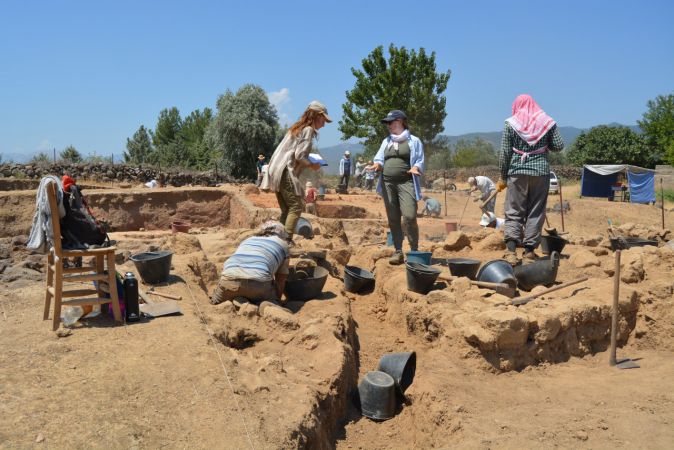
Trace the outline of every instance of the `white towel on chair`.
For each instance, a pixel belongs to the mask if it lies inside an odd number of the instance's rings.
[[[63,204],[63,192],[61,179],[53,175],[49,175],[42,178],[36,194],[36,208],[27,245],[28,248],[44,254],[53,245],[54,239],[54,235],[51,222],[51,214],[48,195],[47,188],[50,183],[55,183],[57,187],[56,191],[56,195],[59,212],[59,218],[65,217],[65,208]]]

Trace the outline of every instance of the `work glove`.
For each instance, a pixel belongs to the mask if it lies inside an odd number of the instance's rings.
[[[503,190],[507,188],[507,184],[506,183],[503,179],[500,179],[497,181],[496,188],[499,193],[503,191]]]

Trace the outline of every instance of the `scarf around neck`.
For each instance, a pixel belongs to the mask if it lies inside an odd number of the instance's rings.
[[[387,147],[389,147],[393,146],[394,150],[398,150],[398,147],[399,143],[404,142],[410,139],[411,135],[409,131],[410,130],[405,129],[402,133],[398,135],[392,134],[389,135],[389,143]]]
[[[522,94],[515,99],[512,105],[512,116],[506,120],[523,140],[529,145],[535,145],[556,123],[550,116],[545,113],[530,95],[526,94]]]

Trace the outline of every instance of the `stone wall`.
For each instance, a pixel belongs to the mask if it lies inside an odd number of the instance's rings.
[[[56,175],[60,176],[67,174],[76,179],[88,180],[104,182],[115,182],[144,183],[154,179],[171,186],[199,185],[206,186],[224,182],[235,182],[240,181],[213,171],[197,172],[178,170],[163,170],[153,167],[132,166],[121,164],[108,164],[100,163],[78,164],[57,163],[51,164],[23,164],[7,163],[0,165],[0,175],[4,177],[13,177],[21,179],[33,179],[38,180],[47,175]]]

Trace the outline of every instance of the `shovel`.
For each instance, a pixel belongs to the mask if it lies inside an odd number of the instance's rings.
[[[480,209],[484,212],[485,212],[485,208],[490,201],[497,196],[498,192],[498,190],[494,190],[492,194],[480,205]]]
[[[145,314],[154,318],[167,315],[176,314],[181,314],[181,311],[177,301],[173,300],[165,301],[167,302],[156,303],[150,300],[146,295],[139,291],[139,296],[144,302],[139,305],[140,311]]]
[[[571,286],[582,282],[588,280],[588,276],[586,276],[545,289],[539,292],[538,293],[508,301],[507,303],[503,303],[503,302],[495,304],[495,306],[510,305],[518,306],[526,304],[532,301],[541,296],[557,290]]]
[[[484,282],[480,281],[470,280],[470,284],[479,287],[493,290],[497,293],[505,296],[509,298],[513,298],[516,293],[515,289],[511,287],[505,283],[500,283]],[[440,274],[438,278],[445,281],[452,281],[456,280],[456,277]]]
[[[610,357],[609,364],[619,369],[624,369],[639,368],[640,366],[632,360],[628,358],[618,360],[616,357],[617,331],[618,320],[619,300],[620,270],[620,265],[621,251],[616,249],[615,256],[614,285],[613,290],[613,296],[612,319],[611,326]]]

